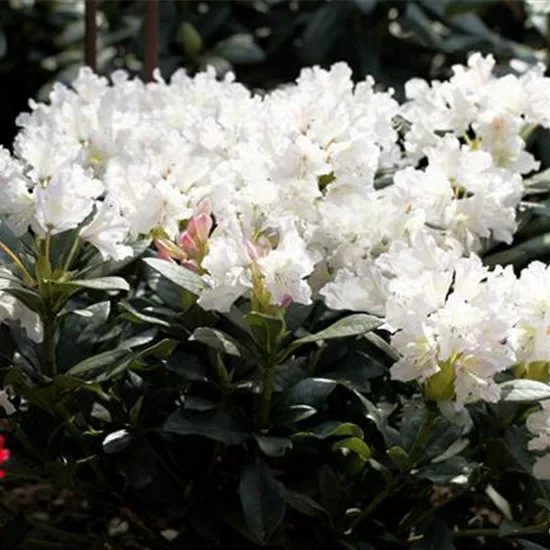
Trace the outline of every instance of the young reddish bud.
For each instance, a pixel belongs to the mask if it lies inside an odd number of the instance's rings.
[[[197,255],[199,251],[196,241],[191,236],[187,230],[178,238],[178,244],[188,257]]]
[[[287,309],[285,308],[289,307],[293,300],[292,297],[293,296],[289,293],[285,293],[282,298],[282,300],[280,306],[281,307]]]
[[[187,232],[191,237],[194,241],[201,244],[207,241],[211,231],[213,223],[212,219],[209,214],[203,212],[199,214],[190,220],[187,226]]]
[[[194,272],[198,272],[200,267],[197,261],[193,259],[189,260],[182,261],[181,265],[186,268]]]
[[[4,444],[5,442],[4,437],[0,435],[0,465],[7,461],[10,458],[10,454],[8,450],[4,448]],[[0,470],[0,479],[4,478],[5,473],[3,470]]]

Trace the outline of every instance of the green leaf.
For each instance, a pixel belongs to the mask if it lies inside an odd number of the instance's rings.
[[[335,472],[326,464],[321,469],[319,476],[319,490],[322,504],[329,512],[333,513],[337,512],[340,506],[344,493],[342,485]]]
[[[442,462],[462,452],[469,444],[469,440],[465,438],[463,439],[458,439],[451,444],[445,451],[431,460],[431,463],[435,463]]]
[[[423,538],[410,546],[410,550],[454,550],[454,546],[452,540],[452,532],[445,522],[439,518],[437,516],[423,526],[422,530]]]
[[[103,352],[82,361],[68,370],[66,374],[70,376],[77,376],[83,378],[94,377],[95,375],[105,373],[123,365],[129,365],[132,358],[132,350],[137,347],[151,342],[155,337],[155,333],[146,333],[138,337],[131,338],[124,341],[117,348]]]
[[[411,463],[410,457],[406,450],[398,446],[394,446],[387,450],[388,455],[399,470],[403,472],[406,471]]]
[[[278,412],[276,417],[277,423],[282,424],[294,424],[301,421],[306,419],[316,414],[317,410],[311,406],[303,405],[291,405]]]
[[[430,464],[421,468],[417,476],[421,479],[427,479],[438,485],[446,485],[455,484],[464,486],[468,483],[471,476],[477,465],[469,462],[464,458],[460,456],[455,456],[443,462],[435,464]]]
[[[2,520],[2,529],[0,529],[0,548],[4,548],[14,550],[22,549],[25,547],[21,546],[25,543],[25,538],[31,527],[27,522],[25,515],[21,513],[15,516],[5,523]]]
[[[332,437],[354,437],[363,438],[363,431],[356,425],[352,423],[346,423],[335,421],[327,421],[311,428],[306,432],[301,432],[295,433],[292,437],[297,439],[311,437],[322,440]]]
[[[125,429],[121,429],[106,436],[102,444],[104,452],[107,454],[115,454],[119,453],[123,451],[129,446],[133,439],[132,435]]]
[[[354,2],[358,7],[361,11],[362,13],[367,14],[371,13],[375,8],[377,4],[378,0],[354,0]]]
[[[178,349],[169,357],[162,361],[163,366],[167,369],[177,374],[186,380],[193,382],[207,382],[210,378],[210,370],[207,364],[195,355],[184,353]]]
[[[376,317],[365,314],[354,314],[336,321],[333,325],[317,333],[298,339],[293,344],[293,348],[304,344],[333,339],[345,338],[355,336],[362,335],[371,331],[382,325],[383,321]]]
[[[368,461],[371,457],[371,453],[370,449],[366,443],[361,439],[357,437],[351,437],[335,442],[332,447],[333,450],[346,449],[354,453],[360,457],[364,461]]]
[[[145,324],[159,326],[165,328],[171,327],[171,324],[163,319],[142,313],[134,308],[131,304],[127,303],[119,303],[118,306],[123,313],[123,317],[137,324]]]
[[[404,13],[400,20],[404,27],[411,31],[413,31],[420,40],[431,47],[438,47],[441,42],[441,36],[435,31],[432,19],[427,16],[423,9],[418,6],[418,4],[409,1],[406,5]]]
[[[239,491],[243,512],[247,523],[252,532],[262,541],[266,542],[281,523],[285,514],[286,506],[284,486],[275,479],[269,466],[262,461],[257,460],[242,471],[239,486]]]
[[[218,410],[214,411],[187,411],[177,410],[168,417],[163,427],[163,431],[183,435],[197,435],[218,441],[227,445],[239,445],[249,438],[249,434],[245,432],[239,423],[226,413]]]
[[[306,64],[315,64],[321,62],[331,48],[336,42],[347,30],[346,20],[349,16],[353,5],[349,2],[324,3],[317,9],[310,19],[304,30],[302,37],[302,44],[299,50],[299,54],[302,60]]]
[[[550,398],[550,385],[537,381],[525,379],[515,379],[500,384],[501,394],[501,400],[508,402],[523,402],[527,403],[532,402],[536,402]]]
[[[260,349],[270,355],[276,351],[282,338],[284,337],[286,330],[285,322],[282,318],[267,315],[255,312],[251,312],[245,316],[248,327]]]
[[[97,290],[108,291],[129,291],[130,287],[126,280],[120,277],[104,277],[92,279],[77,279],[57,284],[63,288],[68,288],[72,287],[77,288]]]
[[[286,438],[270,436],[254,435],[260,449],[266,456],[273,458],[279,458],[285,455],[287,451],[292,448],[292,442],[290,439]]]
[[[323,408],[327,398],[336,387],[338,383],[334,381],[320,378],[309,378],[301,381],[281,396],[281,403],[277,402],[277,406],[306,405],[319,410]]]
[[[537,188],[545,190],[546,192],[550,192],[550,167],[530,177],[523,180],[523,185],[524,183],[526,193],[529,193],[530,188]]]
[[[199,295],[205,287],[205,284],[199,276],[193,272],[175,263],[165,260],[157,258],[145,258],[143,260],[150,268],[159,273],[168,280],[181,288],[190,292],[195,295]]]
[[[248,34],[236,34],[228,38],[219,42],[214,48],[213,53],[219,55],[223,58],[231,63],[240,64],[252,64],[261,62],[265,60],[266,55],[262,48],[256,44],[252,35]]]
[[[516,542],[518,542],[523,550],[548,550],[549,546],[545,547],[541,545],[525,539],[516,539]]]
[[[523,266],[531,261],[550,253],[550,233],[546,233],[529,239],[519,244],[509,248],[503,251],[492,254],[483,258],[484,263],[489,266],[500,265],[508,265]]]
[[[198,327],[193,333],[189,339],[191,341],[198,341],[222,353],[238,357],[242,354],[239,349],[238,343],[228,335],[219,330],[207,327]]]
[[[38,294],[21,286],[16,286],[13,284],[8,287],[2,289],[2,291],[16,298],[29,309],[41,315],[44,311],[45,306],[42,300]]]
[[[293,508],[310,517],[314,517],[318,515],[318,513],[327,514],[327,511],[313,499],[305,494],[290,490],[287,488],[285,492],[285,497],[288,504]]]
[[[191,57],[197,56],[203,48],[203,42],[200,34],[194,26],[187,21],[183,21],[178,30],[176,40],[183,50],[185,54]]]

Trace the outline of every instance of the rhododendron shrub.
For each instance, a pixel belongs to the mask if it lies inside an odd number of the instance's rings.
[[[83,69],[71,88],[55,85],[48,104],[31,103],[12,150],[0,152],[1,316],[5,338],[0,406],[14,443],[7,477],[31,470],[33,476],[82,493],[102,505],[110,518],[124,517],[150,548],[309,548],[313,549],[464,548],[547,548],[550,523],[550,270],[545,263],[548,248],[532,249],[547,238],[549,180],[527,145],[533,131],[550,127],[550,82],[540,67],[496,77],[493,58],[475,54],[445,82],[410,81],[403,104],[369,78],[354,85],[347,65],[305,69],[295,83],[260,97],[228,77],[218,81],[212,71],[145,84],[119,71],[107,79]],[[114,530],[91,535],[90,547],[118,547]]]

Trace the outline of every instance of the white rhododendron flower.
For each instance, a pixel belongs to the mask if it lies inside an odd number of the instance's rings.
[[[450,80],[430,82],[414,79],[406,84],[407,100],[400,106],[390,91],[378,91],[372,78],[354,84],[350,68],[345,63],[304,69],[295,82],[264,95],[251,93],[230,74],[220,81],[212,68],[193,77],[180,70],[165,82],[157,72],[156,81],[146,84],[118,70],[109,80],[83,68],[70,88],[56,83],[47,104],[30,102],[31,113],[20,114],[13,155],[0,148],[0,218],[14,234],[53,238],[72,229],[78,245],[95,249],[104,261],[131,257],[137,239],[153,241],[161,257],[197,272],[205,286],[197,301],[203,308],[226,312],[241,298],[263,311],[322,299],[329,308],[371,313],[382,317],[401,358],[391,369],[394,379],[419,381],[434,399],[456,399],[460,406],[472,397],[494,402],[500,395],[495,377],[509,367],[547,361],[550,356],[549,269],[535,262],[517,277],[510,269],[487,270],[477,255],[487,243],[510,243],[517,228],[516,214],[523,194],[523,178],[540,166],[525,148],[524,130],[532,125],[550,126],[549,80],[541,67],[497,78],[492,57],[473,54],[465,66],[455,66]],[[16,301],[6,295],[4,318],[18,320],[39,338],[32,316],[15,307]]]

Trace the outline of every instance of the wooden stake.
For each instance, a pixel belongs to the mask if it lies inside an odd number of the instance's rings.
[[[158,25],[158,0],[144,0],[145,4],[145,49],[144,72],[144,78],[147,83],[153,81],[153,72],[158,66],[158,60],[159,40],[158,36],[159,32]]]
[[[97,8],[98,0],[85,0],[85,64],[90,67],[93,71],[97,71]]]

